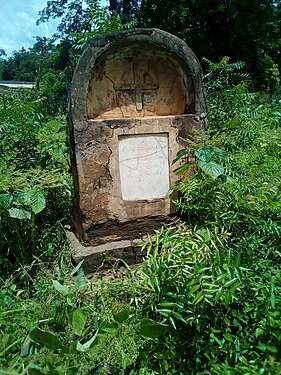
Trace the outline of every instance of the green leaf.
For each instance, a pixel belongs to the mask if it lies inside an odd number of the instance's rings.
[[[271,289],[270,299],[271,307],[274,308],[276,303],[276,298],[274,293],[275,287],[274,278],[272,278],[271,282],[270,291]]]
[[[73,276],[77,273],[82,266],[84,262],[84,259],[82,259],[78,264],[72,271],[70,275]]]
[[[255,333],[255,337],[259,337],[262,333],[263,334],[264,331],[260,328],[256,328]]]
[[[100,326],[100,332],[107,333],[111,333],[115,331],[118,327],[118,323],[116,322],[112,322],[104,321]]]
[[[210,242],[211,238],[211,235],[209,230],[204,228],[197,230],[196,236],[197,236],[205,242]]]
[[[199,293],[197,293],[192,303],[193,304],[197,304],[204,298],[202,289]]]
[[[173,165],[175,163],[184,156],[186,156],[188,154],[188,150],[186,149],[182,149],[178,151],[175,157],[172,162]]]
[[[13,200],[13,195],[11,194],[5,193],[0,195],[0,211],[3,212],[7,210],[10,206]]]
[[[277,353],[278,351],[278,349],[274,346],[267,346],[267,350],[271,352],[272,353]]]
[[[41,151],[47,151],[51,149],[52,149],[53,145],[50,143],[46,144],[43,144],[41,147]]]
[[[87,319],[87,317],[83,311],[83,310],[79,308],[74,311],[72,315],[72,327],[73,331],[76,335],[81,336],[83,332]]]
[[[166,359],[163,359],[162,362],[162,367],[165,372],[168,372],[169,368],[169,367],[168,363]]]
[[[66,296],[70,293],[69,292],[68,288],[59,283],[57,280],[52,280],[53,285],[58,292],[63,295]]]
[[[204,146],[204,147],[197,149],[194,154],[200,161],[209,162],[214,154],[214,148],[210,146]]]
[[[230,280],[224,284],[224,287],[227,287],[231,285],[238,280],[236,279],[238,278],[234,278]]]
[[[272,292],[270,296],[270,299],[271,307],[274,308],[276,303],[276,298],[273,292]]]
[[[257,346],[257,350],[258,349],[262,351],[266,351],[267,347],[265,344],[260,344]]]
[[[157,338],[166,334],[168,331],[170,327],[153,320],[144,318],[146,319],[142,319],[141,324],[140,333],[143,337],[153,339]]]
[[[85,352],[92,346],[95,341],[97,337],[97,335],[99,331],[97,330],[91,339],[86,342],[87,343],[81,344],[78,340],[77,344],[76,349],[81,352]]]
[[[40,191],[30,190],[28,193],[28,194],[30,198],[31,204],[30,203],[32,211],[36,214],[42,211],[46,206],[46,202],[44,194]]]
[[[64,347],[62,343],[58,338],[57,336],[50,332],[44,331],[36,327],[30,332],[30,336],[33,341],[52,350],[56,350]]]
[[[122,310],[118,313],[114,315],[114,319],[119,323],[122,323],[128,319],[129,315],[129,309],[124,309]]]
[[[31,198],[29,193],[30,191],[31,190],[27,187],[25,187],[25,188],[17,190],[14,195],[14,200],[19,203],[23,205],[30,206],[31,204]]]
[[[226,340],[231,342],[234,341],[235,337],[234,335],[234,338],[231,334],[227,333],[223,335]]]
[[[24,209],[18,208],[12,208],[7,212],[9,212],[9,216],[12,218],[15,218],[21,220],[27,219],[30,220],[31,218],[31,212]]]
[[[83,268],[79,268],[77,276],[75,282],[75,288],[78,289],[86,285],[86,279],[85,274]]]
[[[65,274],[65,266],[64,257],[61,255],[59,258],[58,262],[59,266],[60,276],[64,276]]]
[[[189,295],[193,294],[195,292],[200,288],[200,284],[198,285],[196,285],[190,290]]]
[[[157,359],[162,359],[163,357],[163,353],[159,352],[155,352],[157,353],[153,354],[153,357]]]
[[[224,174],[224,169],[222,165],[217,163],[213,161],[207,162],[200,160],[198,161],[198,165],[203,172],[215,179],[223,174]]]
[[[22,343],[20,356],[23,357],[28,356],[30,348],[31,341],[31,337],[28,335],[25,339],[23,343]]]
[[[45,372],[41,367],[34,365],[33,366],[28,368],[28,373],[31,375],[44,375],[45,373]]]
[[[175,311],[173,313],[174,317],[175,317],[179,320],[185,323],[186,323],[186,320],[179,312]]]
[[[221,347],[223,343],[223,340],[221,340],[212,333],[210,335],[211,341],[216,341]]]
[[[14,195],[14,199],[19,203],[26,206],[30,206],[33,212],[36,214],[40,212],[45,208],[46,204],[45,196],[44,195],[41,191],[33,190],[32,190],[27,187],[24,187],[26,188],[17,191]]]
[[[82,352],[84,352],[89,348],[85,348],[83,344],[80,343],[80,341],[78,341],[76,347],[77,351]]]
[[[242,279],[242,273],[239,267],[236,267],[234,268],[235,274],[237,278],[241,283]]]
[[[226,294],[224,300],[225,306],[227,306],[227,308],[229,304],[232,296],[231,293],[227,293],[229,294]]]
[[[225,161],[227,159],[226,154],[224,151],[217,147],[214,147],[213,149],[216,155],[221,159]]]
[[[172,307],[176,305],[176,303],[174,302],[165,301],[161,301],[160,305],[164,307]]]
[[[67,151],[67,147],[65,146],[59,146],[55,148],[55,153],[56,153],[60,155],[65,154]]]
[[[173,171],[175,174],[179,174],[189,169],[190,165],[187,163],[184,164],[174,169]]]
[[[163,315],[167,317],[167,315],[168,317],[171,312],[172,314],[172,310],[165,308],[160,308],[162,309],[157,309],[156,311]]]
[[[237,181],[233,178],[227,175],[225,175],[225,182],[229,184],[230,185],[237,185]]]
[[[173,328],[176,330],[176,325],[174,320],[172,316],[171,317],[170,315],[169,320]]]

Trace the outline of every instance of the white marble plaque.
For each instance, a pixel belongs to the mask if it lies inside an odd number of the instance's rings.
[[[119,136],[119,164],[121,183],[122,198],[125,200],[139,200],[161,198],[165,197],[169,189],[169,172],[168,149],[168,133],[161,133],[159,134],[143,134],[123,136]]]

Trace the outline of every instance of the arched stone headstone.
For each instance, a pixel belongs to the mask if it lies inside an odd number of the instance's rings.
[[[206,125],[206,104],[202,86],[200,65],[195,55],[182,40],[166,32],[156,29],[133,29],[126,31],[94,37],[87,46],[74,72],[70,97],[69,131],[75,192],[74,202],[73,231],[85,246],[77,246],[73,256],[77,261],[84,257],[88,270],[95,261],[96,255],[105,250],[115,249],[114,255],[119,255],[123,251],[131,260],[135,257],[134,241],[164,224],[174,213],[172,198],[166,193],[177,180],[171,164],[174,157],[183,146],[182,140],[190,135],[194,129],[204,130]]]

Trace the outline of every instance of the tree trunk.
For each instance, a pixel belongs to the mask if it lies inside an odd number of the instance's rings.
[[[118,5],[117,0],[110,0],[109,10],[112,11],[117,11]]]
[[[130,14],[131,12],[131,0],[123,0],[123,6],[122,15],[125,16]]]

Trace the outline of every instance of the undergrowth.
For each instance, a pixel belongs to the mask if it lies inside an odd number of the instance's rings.
[[[58,118],[46,121],[38,115],[37,103],[19,99],[15,116],[12,101],[7,101],[1,115],[1,168],[2,174],[1,215],[2,240],[1,263],[9,270],[15,270],[9,277],[1,276],[0,347],[0,374],[107,374],[146,375],[171,374],[186,375],[201,374],[234,375],[281,374],[281,293],[280,252],[281,224],[280,219],[281,167],[280,156],[281,134],[281,103],[279,98],[248,92],[248,75],[232,74],[243,68],[243,63],[229,64],[227,58],[216,64],[209,62],[210,73],[206,77],[209,102],[209,132],[197,141],[195,137],[186,140],[186,148],[180,151],[175,159],[182,164],[174,170],[181,178],[174,188],[180,196],[175,202],[182,217],[173,227],[160,229],[144,246],[148,253],[144,264],[135,271],[128,270],[113,280],[97,276],[86,279],[81,263],[75,268],[70,264],[68,250],[64,245],[61,227],[69,202],[68,167],[64,142],[64,119]],[[60,254],[54,263],[54,254]]]
[[[1,141],[0,154],[0,171],[1,175],[0,196],[0,211],[1,215],[0,228],[2,235],[0,241],[0,263],[3,270],[9,273],[18,267],[31,263],[36,256],[46,254],[45,260],[57,254],[64,242],[61,228],[63,223],[69,222],[69,213],[71,190],[71,180],[68,170],[68,151],[65,145],[65,117],[49,118],[43,117],[44,102],[35,91],[28,92],[3,93],[0,105],[0,137]]]

